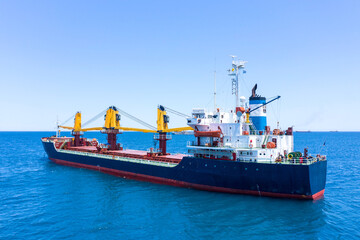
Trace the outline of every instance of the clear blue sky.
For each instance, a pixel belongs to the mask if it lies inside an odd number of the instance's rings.
[[[162,104],[188,114],[192,108],[201,107],[212,109],[213,71],[217,70],[218,104],[225,109],[233,108],[230,79],[226,74],[231,62],[230,53],[248,61],[247,73],[241,87],[242,94],[248,97],[253,84],[258,83],[258,93],[267,97],[282,95],[281,101],[268,107],[269,122],[274,125],[278,119],[282,128],[294,125],[296,130],[360,130],[360,75],[359,71],[360,57],[360,1],[47,1],[0,1],[0,130],[53,130],[57,116],[63,121],[80,109],[85,121],[113,104],[155,126],[156,106]],[[171,115],[171,127],[185,126],[185,120]],[[139,127],[139,125],[123,118],[122,125]],[[103,124],[101,119],[92,126]]]

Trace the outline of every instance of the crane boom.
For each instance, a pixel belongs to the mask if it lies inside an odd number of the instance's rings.
[[[57,126],[60,128],[71,130],[75,129],[73,127],[63,126]]]
[[[138,132],[151,133],[155,133],[158,131],[146,129],[135,128],[123,127],[115,127],[115,129],[126,131],[134,131]]]
[[[174,128],[163,130],[163,132],[180,132],[190,130],[194,130],[193,128],[189,127],[181,127],[179,128]]]
[[[81,131],[85,132],[88,131],[92,131],[101,130],[104,128],[100,127],[95,127],[91,128],[87,128],[81,129]]]
[[[273,99],[255,108],[251,110],[250,110],[249,114],[250,113],[268,104],[280,98],[282,96],[278,96]]]
[[[74,127],[62,126],[63,124],[57,127],[66,129],[71,130],[75,130],[73,131],[77,132],[81,131],[81,114],[82,113],[78,112],[74,115]]]

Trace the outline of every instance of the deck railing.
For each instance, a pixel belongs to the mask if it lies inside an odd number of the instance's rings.
[[[327,161],[326,155],[325,157],[324,155],[320,156],[319,155],[315,157],[311,156],[307,157],[308,158],[302,157],[289,159],[289,158],[276,159],[266,158],[255,158],[257,157],[250,158],[246,157],[242,158],[237,158],[237,161],[242,162],[253,162],[264,163],[281,164],[285,164],[304,165],[309,165],[315,162],[323,161]]]

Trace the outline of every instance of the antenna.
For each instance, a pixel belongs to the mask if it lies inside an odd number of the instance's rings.
[[[215,57],[215,62],[214,77],[214,111],[216,111],[216,59]]]
[[[232,55],[230,55],[232,58],[232,67],[230,71],[229,69],[229,76],[232,76],[232,94],[236,96],[235,99],[235,106],[238,107],[240,106],[239,99],[239,84],[238,82],[239,74],[241,75],[243,72],[244,67],[245,69],[245,63],[248,61],[236,60],[236,56]]]
[[[56,128],[56,137],[60,137],[59,126],[59,119],[57,114]]]

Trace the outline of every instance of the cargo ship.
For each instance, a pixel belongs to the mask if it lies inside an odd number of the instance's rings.
[[[293,128],[289,127],[285,131],[278,128],[272,129],[267,125],[266,106],[281,97],[279,96],[270,100],[256,94],[257,84],[253,89],[249,100],[239,94],[239,78],[245,71],[245,62],[233,58],[231,67],[229,71],[235,103],[234,109],[227,112],[215,107],[213,111],[208,111],[204,109],[193,109],[190,117],[185,115],[188,127],[178,128],[169,128],[169,119],[168,112],[180,113],[172,109],[159,105],[157,111],[157,127],[152,126],[114,106],[110,107],[98,116],[104,116],[105,122],[103,127],[84,128],[81,123],[81,112],[76,112],[73,127],[58,125],[59,128],[71,130],[73,137],[61,137],[58,130],[55,136],[41,138],[42,144],[50,160],[58,164],[75,167],[95,170],[121,177],[160,184],[211,191],[262,196],[302,199],[318,199],[323,197],[326,183],[327,161],[326,155],[310,155],[307,148],[302,152],[294,151],[293,136]],[[123,144],[117,143],[118,135],[125,131],[133,131],[154,133],[154,138],[158,143],[158,148],[150,148],[146,151],[124,149]],[[167,152],[166,145],[167,141],[171,140],[172,133],[190,131],[194,136],[194,140],[187,143],[188,154],[171,154]],[[121,116],[126,116],[143,123],[148,129],[132,128],[120,126]],[[100,131],[107,135],[107,143],[103,144],[94,139],[83,138],[83,134],[88,131]]]

